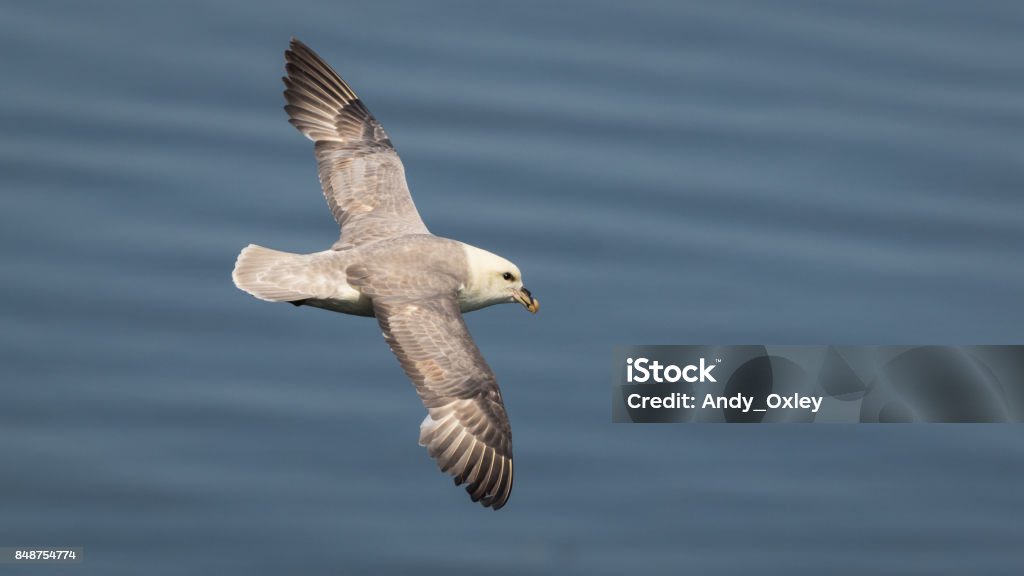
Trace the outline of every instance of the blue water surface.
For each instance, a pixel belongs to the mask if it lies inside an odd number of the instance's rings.
[[[1024,9],[1015,2],[340,2],[336,1],[113,2],[3,2],[0,13],[0,546],[85,546],[83,564],[34,568],[37,574],[751,574],[1020,574],[1024,561],[1024,445],[1013,426],[613,426],[608,392],[613,345],[669,343],[1019,343],[1024,341]],[[324,249],[338,233],[319,191],[310,143],[288,125],[282,107],[283,50],[293,34],[314,47],[342,73],[386,127],[403,158],[418,207],[431,230],[499,253],[518,263],[543,306],[536,318],[511,305],[475,312],[466,321],[501,382],[515,433],[516,483],[511,503],[497,514],[470,503],[415,442],[424,410],[371,320],[260,302],[235,289],[229,277],[236,253],[249,242],[300,253]]]

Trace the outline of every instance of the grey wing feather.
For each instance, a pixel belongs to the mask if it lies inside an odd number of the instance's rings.
[[[341,228],[341,236],[334,249],[344,249],[396,236],[429,233],[422,221],[412,199],[406,182],[403,165],[383,128],[340,76],[322,59],[302,42],[293,39],[286,54],[285,96],[289,122],[314,142],[321,186],[330,209]]]
[[[468,483],[466,490],[472,499],[496,510],[504,506],[510,496],[513,480],[511,429],[496,378],[473,341],[462,318],[455,294],[424,299],[410,299],[394,297],[378,297],[374,299],[374,309],[385,338],[414,385],[429,414],[421,426],[420,444],[426,447],[443,471],[454,476],[456,485]]]

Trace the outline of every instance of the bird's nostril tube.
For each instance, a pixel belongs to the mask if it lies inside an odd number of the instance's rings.
[[[522,289],[521,287],[521,292],[528,298],[532,299],[532,295],[530,291],[524,287]]]

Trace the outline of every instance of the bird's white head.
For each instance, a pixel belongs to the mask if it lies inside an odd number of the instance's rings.
[[[523,285],[522,276],[518,267],[508,260],[490,252],[464,244],[468,271],[466,283],[460,293],[460,303],[463,311],[470,311],[496,304],[518,302],[531,312],[536,313],[540,304]]]

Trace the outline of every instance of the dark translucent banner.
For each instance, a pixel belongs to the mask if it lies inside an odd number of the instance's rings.
[[[677,346],[633,346],[615,348],[612,396],[614,422],[659,423],[703,422],[761,423],[766,422],[854,422],[877,423],[923,422],[1021,422],[1024,415],[1024,346],[995,345],[991,346],[704,346],[683,345]]]

